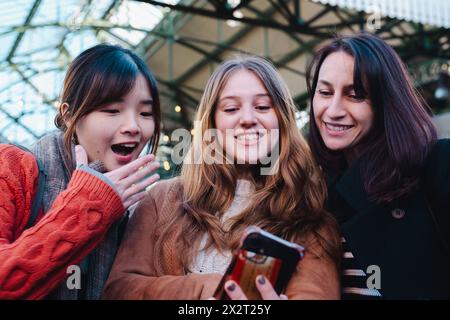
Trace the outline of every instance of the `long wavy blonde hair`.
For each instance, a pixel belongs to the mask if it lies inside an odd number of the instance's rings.
[[[162,235],[170,234],[170,229],[181,222],[183,226],[180,241],[183,265],[187,271],[198,251],[200,240],[205,233],[210,234],[207,247],[214,246],[219,250],[232,250],[236,248],[245,228],[250,225],[256,225],[267,231],[286,239],[298,242],[311,237],[318,240],[330,257],[337,262],[339,258],[339,240],[335,221],[324,210],[324,203],[327,193],[326,185],[316,164],[307,143],[301,134],[296,124],[294,103],[287,86],[271,63],[262,58],[253,56],[242,56],[223,63],[215,70],[209,79],[200,102],[196,117],[198,127],[195,136],[203,136],[206,130],[215,128],[214,119],[217,104],[223,88],[233,73],[243,69],[250,71],[260,78],[272,100],[279,123],[279,156],[272,175],[259,175],[257,170],[251,170],[256,189],[246,209],[233,219],[226,231],[219,220],[233,202],[238,176],[237,166],[233,164],[207,164],[203,161],[198,164],[183,164],[181,175],[184,187],[184,215],[175,218],[166,228]],[[194,153],[204,149],[209,145],[205,140],[195,138],[187,158]],[[162,248],[166,236],[161,236],[156,247]],[[322,235],[323,227],[328,228],[326,237]]]

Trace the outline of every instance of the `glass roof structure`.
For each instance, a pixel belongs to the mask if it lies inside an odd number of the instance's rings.
[[[119,44],[125,47],[134,48],[163,17],[166,9],[140,2],[121,0],[98,0],[94,1],[80,0],[0,0],[0,142],[13,142],[28,145],[47,132],[54,128],[53,120],[58,104],[58,99],[67,66],[80,52],[100,42]],[[175,3],[178,1],[165,1],[169,3]]]
[[[354,9],[360,11],[379,13],[385,16],[402,19],[419,23],[432,25],[440,27],[450,28],[450,1],[446,0],[369,0],[311,0],[323,4],[336,5],[340,7]]]
[[[130,48],[143,57],[156,75],[165,108],[163,116],[163,133],[167,134],[177,127],[190,128],[193,115],[207,78],[214,67],[228,56],[243,52],[262,55],[271,60],[292,87],[295,101],[299,106],[299,128],[303,127],[307,118],[307,95],[304,86],[304,65],[315,46],[330,36],[330,32],[352,32],[368,28],[370,19],[375,16],[380,25],[375,32],[391,43],[410,69],[418,86],[424,89],[430,102],[436,90],[444,87],[450,74],[449,53],[450,44],[448,28],[450,21],[450,0],[202,0],[0,0],[0,142],[14,142],[27,146],[55,127],[53,122],[67,66],[80,52],[98,43],[107,42]],[[171,143],[164,135],[161,144]]]

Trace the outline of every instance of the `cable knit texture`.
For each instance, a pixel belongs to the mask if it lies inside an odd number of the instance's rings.
[[[205,233],[201,241],[199,251],[197,256],[194,260],[192,266],[189,268],[192,273],[219,273],[224,274],[232,258],[232,254],[231,250],[220,252],[216,247],[205,250],[206,245],[209,239],[208,233]],[[255,190],[254,186],[251,181],[238,179],[236,187],[235,194],[232,203],[226,212],[222,216],[221,222],[225,230],[228,230],[227,223],[232,218],[241,213],[249,204],[249,199],[253,190]]]
[[[39,214],[38,221],[33,227],[24,231],[25,226],[29,218],[32,201],[37,190],[38,170],[34,156],[12,145],[0,145],[0,299],[39,299],[45,297],[67,276],[66,268],[70,265],[79,263],[102,239],[111,224],[122,216],[124,209],[120,197],[109,185],[98,178],[82,170],[75,170],[66,190],[59,195],[46,215]]]

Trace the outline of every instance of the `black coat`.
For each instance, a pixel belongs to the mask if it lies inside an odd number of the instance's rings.
[[[361,180],[359,162],[354,163],[343,175],[336,179],[328,177],[329,198],[327,208],[339,219],[342,234],[355,258],[365,271],[369,265],[379,265],[381,272],[381,294],[388,299],[450,299],[450,254],[444,247],[450,248],[450,140],[439,140],[428,157],[421,176],[421,190],[397,200],[384,207],[369,201]],[[436,216],[437,223],[433,222],[433,216]],[[430,205],[434,214],[429,211]]]

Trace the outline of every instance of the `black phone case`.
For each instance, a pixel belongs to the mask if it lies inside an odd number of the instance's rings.
[[[237,282],[249,299],[261,299],[259,292],[256,288],[255,279],[258,274],[264,274],[272,284],[276,292],[280,294],[284,291],[299,261],[303,256],[304,248],[299,245],[286,241],[269,233],[264,231],[257,227],[252,226],[247,228],[241,241],[240,249],[233,256],[233,258],[224,276],[218,286],[214,295],[215,299],[222,299],[227,300],[228,296],[223,287],[225,282],[231,279]]]

